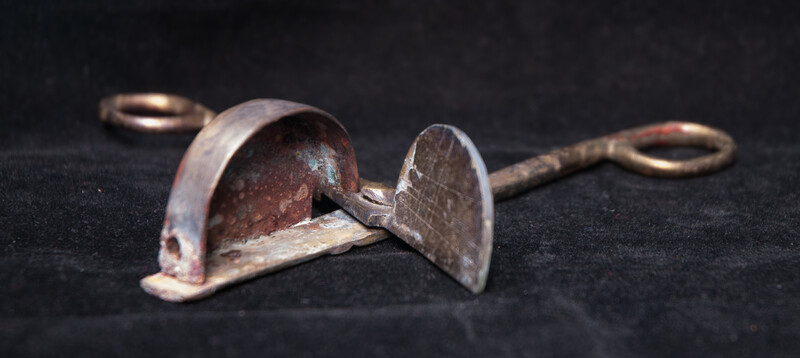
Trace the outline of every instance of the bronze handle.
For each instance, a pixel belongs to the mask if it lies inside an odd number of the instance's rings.
[[[611,160],[634,172],[649,176],[673,178],[703,175],[722,169],[733,162],[735,158],[736,146],[732,138],[721,130],[698,124],[685,122],[666,122],[626,130],[603,137],[585,141],[532,158],[491,173],[489,177],[495,201],[510,197],[542,184],[567,175],[603,160]],[[687,160],[670,160],[653,157],[642,153],[639,149],[656,146],[692,146],[716,149],[714,153]]]

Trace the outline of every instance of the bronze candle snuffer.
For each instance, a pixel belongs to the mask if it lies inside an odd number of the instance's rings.
[[[168,201],[158,256],[161,272],[141,279],[141,286],[149,293],[167,301],[180,302],[202,299],[227,286],[328,254],[337,254],[396,235],[473,293],[482,293],[486,283],[493,241],[494,203],[605,160],[610,160],[633,172],[654,177],[680,178],[713,173],[733,163],[737,147],[731,137],[719,129],[689,122],[667,122],[643,126],[588,140],[537,156],[489,174],[481,157],[470,138],[456,127],[436,123],[423,131],[410,146],[395,187],[359,178],[352,142],[342,124],[330,114],[311,106],[278,99],[256,99],[235,106],[217,115],[204,106],[175,95],[148,93],[115,95],[101,100],[100,113],[102,121],[134,130],[159,133],[200,130],[180,163]],[[669,160],[652,157],[639,150],[656,146],[693,146],[715,150],[710,154],[686,160]],[[342,208],[312,219],[312,201],[325,196]]]

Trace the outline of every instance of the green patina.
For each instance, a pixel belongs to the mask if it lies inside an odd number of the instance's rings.
[[[295,156],[306,164],[310,171],[315,172],[320,172],[325,174],[324,180],[330,185],[339,185],[340,181],[335,160],[335,152],[328,146],[323,143],[320,143],[316,146],[307,142],[303,150],[295,151]]]

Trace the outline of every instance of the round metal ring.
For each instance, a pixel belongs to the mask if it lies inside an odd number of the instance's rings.
[[[677,178],[703,175],[715,172],[731,164],[735,159],[737,147],[731,136],[721,130],[699,124],[687,122],[669,122],[632,129],[617,135],[623,139],[614,140],[609,157],[630,170],[646,175],[669,178]],[[654,157],[638,150],[653,146],[695,146],[715,150],[713,153],[686,160],[672,160]]]
[[[103,98],[100,102],[100,117],[102,122],[139,132],[154,133],[176,133],[198,131],[211,121],[216,116],[215,112],[200,104],[178,95],[158,93],[132,93],[128,94],[118,94]]]

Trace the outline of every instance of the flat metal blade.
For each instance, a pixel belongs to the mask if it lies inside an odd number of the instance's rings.
[[[471,140],[460,129],[447,125],[433,125],[419,135],[409,151],[404,163],[394,196],[394,205],[390,217],[389,230],[406,242],[474,293],[482,292],[486,283],[492,248],[494,216],[493,199],[485,164]]]
[[[384,229],[367,227],[341,209],[266,235],[240,242],[228,242],[208,254],[206,261],[206,279],[204,283],[194,284],[182,281],[162,272],[143,278],[139,284],[145,291],[164,300],[174,302],[182,302],[200,299],[211,295],[224,287],[301,263],[326,254],[337,254],[345,252],[353,246],[364,246],[387,238],[392,235]]]

